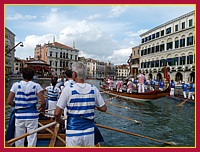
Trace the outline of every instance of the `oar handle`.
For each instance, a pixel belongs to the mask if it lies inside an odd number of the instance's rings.
[[[113,128],[106,126],[104,126],[100,124],[96,124],[96,126],[107,129],[119,132],[127,134],[134,136],[138,136],[139,137],[144,138],[158,142],[163,143],[170,145],[175,145],[175,143],[173,142],[168,142],[164,141],[149,137],[138,134],[132,133],[133,132],[129,132],[122,130],[118,130],[120,129]]]
[[[6,144],[10,144],[25,137],[31,134],[27,133],[26,133],[18,137],[12,139],[6,142]]]
[[[18,140],[30,135],[40,131],[53,125],[57,124],[56,120],[55,122],[52,122],[48,124],[34,130],[35,131],[28,132],[18,137],[12,139],[6,142],[6,144],[10,144]],[[64,119],[67,119],[62,117],[61,119],[66,120]]]

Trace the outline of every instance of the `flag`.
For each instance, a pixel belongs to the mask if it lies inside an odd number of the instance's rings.
[[[168,71],[165,65],[164,67],[164,77],[167,81],[169,79],[168,75]]]

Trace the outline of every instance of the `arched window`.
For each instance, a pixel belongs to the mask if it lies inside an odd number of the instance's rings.
[[[183,35],[180,40],[180,47],[185,47],[185,35]]]
[[[179,38],[177,36],[175,39],[175,48],[178,48],[179,46]]]
[[[187,46],[193,45],[193,34],[191,32],[187,38]]]
[[[167,50],[168,50],[172,49],[173,43],[171,38],[170,37],[167,41]]]

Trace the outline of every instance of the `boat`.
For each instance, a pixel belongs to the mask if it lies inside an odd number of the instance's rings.
[[[121,92],[117,92],[116,89],[112,90],[108,90],[106,86],[107,85],[101,85],[101,89],[102,89],[108,94],[113,96],[117,96],[117,97],[130,100],[139,101],[150,101],[164,97],[168,95],[169,95],[170,91],[170,87],[169,86],[163,91],[156,90],[142,93],[132,92],[134,93],[126,93],[125,91]]]
[[[65,131],[65,122],[64,120],[59,123],[56,123],[55,120],[51,120],[48,118],[51,118],[44,115],[45,114],[40,113],[39,116],[38,124],[38,128],[41,127],[43,127],[45,128],[37,133],[37,142],[36,147],[65,147],[66,143],[65,142],[65,136],[66,138]],[[54,124],[48,127],[44,127],[45,126],[49,125],[50,124]]]
[[[26,137],[31,134],[37,132],[37,140],[36,147],[66,147],[66,143],[65,138],[66,138],[65,129],[65,120],[62,120],[62,121],[58,123],[54,120],[50,120],[49,117],[47,117],[40,113],[39,115],[38,124],[38,128],[32,132],[31,133],[27,133],[19,137],[11,139],[8,141],[6,141],[6,147],[14,147],[14,139],[15,141],[17,140],[23,138],[21,137],[25,138],[25,142],[24,144],[26,148],[27,146],[27,142]],[[95,147],[99,147],[100,146],[98,142],[95,146]],[[95,127],[95,131],[96,133],[96,129]],[[97,140],[101,142],[103,141]]]

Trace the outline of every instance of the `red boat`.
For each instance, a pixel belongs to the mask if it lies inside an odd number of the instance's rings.
[[[115,90],[112,91],[107,89],[106,86],[102,85],[101,89],[102,88],[105,92],[106,90],[106,93],[114,96],[119,96],[117,97],[121,98],[137,101],[150,101],[160,98],[164,97],[168,95],[169,95],[170,91],[170,87],[168,85],[168,88],[163,91],[160,91],[156,90],[142,93],[132,92],[134,93],[118,92]]]

